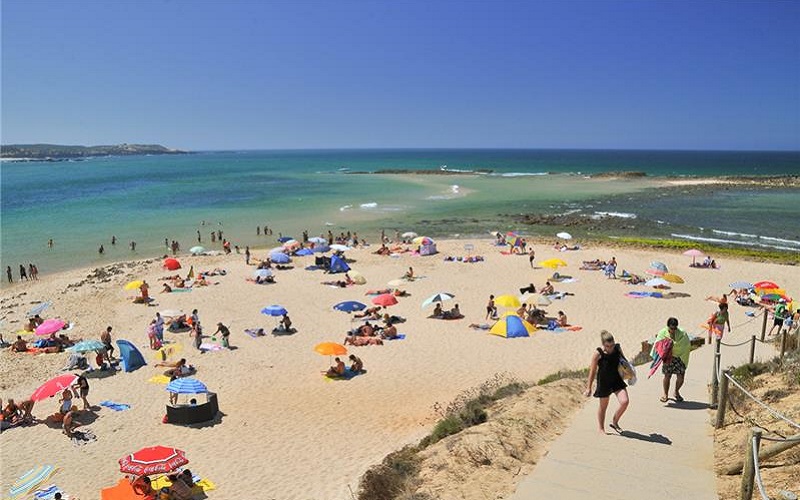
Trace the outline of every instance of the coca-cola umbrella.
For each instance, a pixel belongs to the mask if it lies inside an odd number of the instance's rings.
[[[120,470],[123,473],[133,474],[137,476],[146,476],[156,474],[165,474],[173,471],[180,467],[189,463],[183,451],[172,447],[158,446],[147,447],[133,453],[126,455],[119,460]]]

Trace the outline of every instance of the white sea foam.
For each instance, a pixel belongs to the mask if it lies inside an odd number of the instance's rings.
[[[352,205],[346,205],[341,207],[338,209],[342,212],[346,211],[352,208]]]
[[[785,239],[773,237],[763,236],[758,236],[759,239],[767,241],[773,241],[779,243],[783,243],[800,246],[800,241],[794,240]]]
[[[725,231],[712,229],[712,233],[728,236],[734,236],[748,238],[758,238],[758,235],[743,233],[734,232],[730,231]]]
[[[545,176],[550,174],[547,172],[511,172],[499,174],[499,176],[504,177],[516,177],[539,176]]]
[[[672,237],[694,241],[713,243],[719,243],[735,245],[757,247],[774,249],[792,251],[798,251],[798,248],[794,247],[788,247],[780,245],[772,245],[751,241],[734,240],[718,238],[709,238],[683,234],[678,234],[672,233]]]
[[[612,212],[608,212],[596,211],[595,214],[601,217],[615,217],[620,218],[633,219],[637,218],[637,215],[632,213]]]
[[[359,205],[361,209],[373,209],[378,207],[378,203],[374,202],[370,202],[366,203],[363,203]]]

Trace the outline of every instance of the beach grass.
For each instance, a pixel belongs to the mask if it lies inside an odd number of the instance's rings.
[[[538,381],[536,385],[545,385],[559,380],[566,379],[585,379],[588,375],[588,368],[585,368],[577,370],[561,370],[557,372],[548,375]]]
[[[799,252],[746,248],[736,248],[700,242],[672,239],[664,239],[629,237],[610,237],[597,240],[602,243],[634,248],[661,249],[673,251],[684,251],[690,249],[697,249],[715,257],[722,256],[733,258],[771,262],[789,265],[798,265],[800,261],[800,256]]]

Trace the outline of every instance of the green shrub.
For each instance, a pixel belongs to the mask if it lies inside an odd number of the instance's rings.
[[[396,498],[402,493],[407,492],[415,481],[419,472],[420,460],[416,447],[407,446],[400,450],[387,455],[381,464],[372,467],[365,473],[360,482],[358,494],[358,500],[392,500]]]
[[[583,379],[587,378],[589,373],[588,368],[584,368],[579,370],[561,370],[555,373],[549,375],[538,381],[537,385],[545,385],[552,382],[563,379]]]

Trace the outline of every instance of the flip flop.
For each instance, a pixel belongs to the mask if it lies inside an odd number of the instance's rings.
[[[609,425],[611,428],[619,434],[621,435],[623,432],[622,428],[618,425],[613,423]]]
[[[664,403],[668,402],[668,398],[664,396],[663,395],[660,399],[660,402]]]

